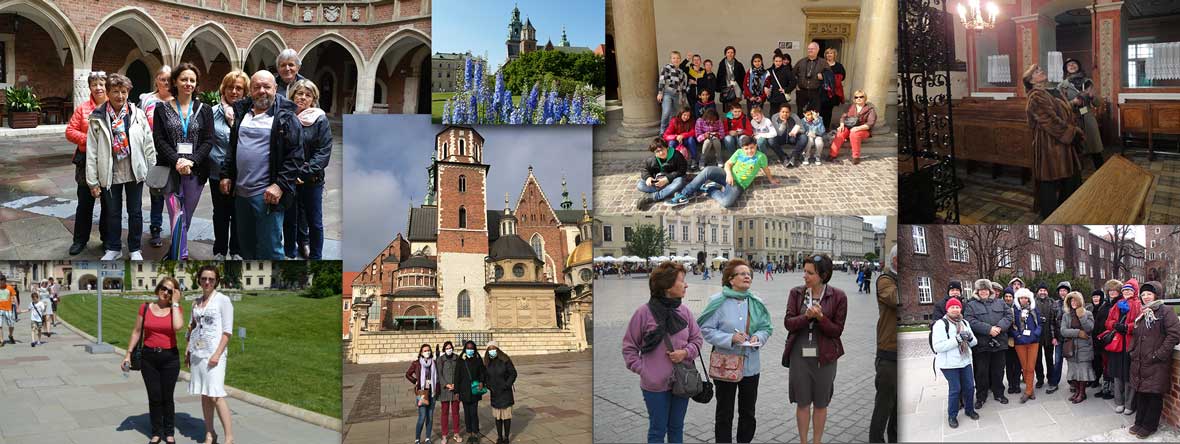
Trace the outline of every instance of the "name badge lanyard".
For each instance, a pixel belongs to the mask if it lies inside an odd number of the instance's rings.
[[[810,344],[814,343],[814,337],[813,337],[815,325],[817,321],[813,319],[809,324],[808,339],[808,343]],[[806,303],[807,307],[809,308],[812,306],[813,302],[822,302],[823,294],[821,292],[820,301],[815,301],[809,288]],[[826,284],[823,291],[826,294]]]
[[[178,101],[173,100],[176,105],[179,119],[180,119],[183,137],[186,141],[188,138],[189,123],[191,119],[193,107],[193,103],[194,102],[190,101],[187,115],[180,112],[181,109]]]

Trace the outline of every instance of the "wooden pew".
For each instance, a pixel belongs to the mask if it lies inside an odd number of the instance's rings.
[[[1141,224],[1145,222],[1158,179],[1155,175],[1120,155],[1116,154],[1109,159],[1092,175],[1059,207],[1041,224],[1048,225],[1087,224]]]

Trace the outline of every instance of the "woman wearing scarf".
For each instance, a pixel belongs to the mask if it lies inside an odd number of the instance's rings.
[[[1064,82],[1060,86],[1078,118],[1078,124],[1083,130],[1085,134],[1085,140],[1083,144],[1083,153],[1089,156],[1096,170],[1105,162],[1102,156],[1104,148],[1099,130],[1099,126],[1096,116],[1097,107],[1093,93],[1093,81],[1087,77],[1086,73],[1077,60],[1068,57],[1064,63],[1063,71],[1065,75]]]
[[[826,420],[827,408],[833,395],[837,359],[844,354],[841,338],[847,314],[847,299],[844,292],[826,285],[832,277],[833,265],[829,256],[817,254],[808,258],[803,267],[805,285],[793,288],[789,294],[784,324],[789,333],[782,361],[785,366],[790,368],[789,391],[790,402],[796,404],[796,420],[801,443],[806,444],[810,425],[814,425],[814,437],[812,442],[821,443]]]
[[[700,328],[688,307],[681,303],[686,293],[687,285],[684,281],[686,270],[683,265],[672,262],[664,262],[655,267],[649,278],[650,300],[636,310],[631,319],[624,337],[622,351],[627,368],[640,376],[640,386],[646,406],[649,422],[647,443],[683,443],[684,420],[689,400],[671,395],[671,379],[674,364],[684,362],[691,363],[697,359],[703,341]]]
[[[1180,342],[1180,320],[1172,308],[1163,304],[1164,286],[1155,280],[1143,285],[1140,294],[1142,305],[1141,311],[1134,321],[1135,333],[1131,341],[1129,352],[1131,356],[1131,384],[1134,388],[1137,414],[1130,432],[1140,438],[1146,438],[1156,432],[1159,426],[1163,403],[1163,396],[1171,389],[1172,361],[1173,350]]]
[[[1024,381],[1035,381],[1034,376],[1037,354],[1039,350],[1039,342],[1042,331],[1040,312],[1036,309],[1034,296],[1031,291],[1025,288],[1016,291],[1016,304],[1013,308],[1014,321],[1010,329],[1010,336],[1013,341],[1016,356],[1020,364]],[[1026,382],[1020,402],[1024,403],[1031,399],[1035,399],[1034,384]],[[1019,389],[1020,383],[1009,377],[1009,389]]]
[[[87,139],[85,178],[92,197],[101,200],[106,211],[100,225],[106,252],[103,256],[121,257],[122,247],[120,241],[123,199],[125,195],[128,225],[127,246],[132,260],[142,260],[141,245],[143,219],[142,214],[142,191],[150,166],[156,164],[156,154],[151,130],[144,112],[127,101],[132,84],[128,77],[118,74],[107,75],[105,88],[108,99],[106,103],[98,106],[89,117]]]
[[[474,341],[468,340],[463,343],[463,353],[460,357],[460,361],[455,369],[455,389],[463,406],[465,430],[468,434],[465,442],[474,443],[480,441],[478,406],[483,396],[472,391],[486,392],[487,370],[478,352]]]
[[[442,347],[443,353],[436,358],[439,370],[439,379],[440,393],[438,397],[442,408],[440,415],[442,427],[440,431],[445,444],[447,434],[451,435],[455,444],[460,443],[459,432],[459,398],[456,392],[456,369],[459,363],[459,358],[451,341],[445,341]]]
[[[708,304],[697,319],[704,340],[713,346],[710,356],[710,368],[716,368],[715,362],[742,363],[735,380],[725,380],[725,375],[710,370],[716,388],[715,443],[733,443],[732,424],[733,420],[735,395],[738,401],[738,414],[737,443],[747,443],[752,441],[755,433],[756,423],[755,413],[760,372],[760,347],[766,343],[772,332],[770,316],[761,298],[750,291],[752,280],[751,269],[748,262],[742,259],[735,259],[728,262],[722,273],[722,292],[712,295]]]
[[[766,89],[769,75],[768,71],[764,65],[762,57],[759,53],[754,53],[751,59],[751,69],[747,72],[743,82],[743,94],[746,100],[746,110],[749,114],[753,108],[760,108],[767,98]]]
[[[1138,295],[1139,287],[1137,280],[1131,277],[1121,288],[1121,292],[1109,312],[1105,325],[1103,336],[1107,338],[1104,342],[1108,358],[1108,366],[1107,371],[1114,380],[1115,412],[1130,415],[1135,413],[1134,393],[1130,379],[1130,360],[1128,349],[1134,336],[1135,320],[1140,313],[1141,305]]]
[[[936,354],[935,366],[940,369],[948,381],[948,425],[952,428],[958,428],[957,414],[961,406],[966,409],[966,415],[975,421],[980,417],[974,408],[974,385],[971,347],[978,345],[978,339],[972,332],[970,325],[962,315],[962,302],[957,298],[947,297],[945,307],[946,314],[931,325],[931,345]]]
[[[1066,378],[1070,383],[1074,393],[1070,400],[1073,404],[1080,403],[1087,398],[1085,392],[1087,384],[1097,379],[1091,362],[1095,359],[1090,333],[1094,326],[1094,319],[1093,314],[1085,309],[1082,293],[1074,291],[1069,293],[1063,303],[1064,307],[1061,318],[1060,333],[1064,341],[1063,347],[1072,348],[1072,356],[1066,356],[1069,372]]]
[[[215,260],[241,260],[236,225],[233,221],[234,217],[234,195],[220,192],[217,185],[220,181],[221,172],[228,148],[230,132],[235,120],[233,104],[244,97],[250,86],[250,78],[240,70],[234,70],[224,76],[219,89],[221,102],[213,107],[214,141],[209,157],[212,162],[209,171],[210,194],[213,212],[214,238],[213,254]]]
[[[1032,145],[1034,156],[1033,176],[1035,181],[1034,209],[1038,209],[1042,218],[1046,218],[1074,192],[1080,183],[1080,160],[1073,146],[1075,140],[1083,136],[1083,132],[1078,126],[1071,108],[1056,89],[1049,89],[1045,72],[1035,64],[1029,66],[1024,73],[1022,80],[1027,92],[1026,118],[1033,135]]]
[[[322,202],[325,174],[325,170],[329,163],[332,149],[332,132],[324,110],[315,106],[319,101],[319,91],[315,84],[309,80],[303,79],[295,82],[288,90],[289,99],[296,104],[298,117],[302,127],[302,135],[304,159],[300,164],[296,181],[297,186],[295,204],[289,207],[284,218],[284,235],[285,253],[288,258],[295,258],[297,254],[312,260],[318,260],[322,258],[324,236]]]
[[[406,379],[414,385],[415,398],[418,414],[415,430],[414,443],[418,444],[422,442],[419,438],[423,436],[423,429],[425,429],[425,444],[431,444],[432,424],[432,417],[435,400],[440,393],[439,388],[439,372],[429,344],[422,344],[417,359],[412,362],[406,373]]]

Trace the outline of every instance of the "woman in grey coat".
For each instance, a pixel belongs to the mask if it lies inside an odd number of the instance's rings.
[[[439,400],[442,407],[440,415],[441,419],[441,434],[445,443],[448,432],[452,433],[454,442],[458,443],[460,427],[459,416],[459,407],[460,403],[455,388],[456,381],[455,376],[458,361],[458,357],[454,352],[452,341],[446,341],[442,348],[443,353],[437,359],[439,371],[438,375],[440,390]]]
[[[1092,363],[1095,358],[1093,343],[1088,332],[1092,331],[1094,326],[1094,319],[1093,314],[1085,309],[1085,303],[1082,294],[1073,290],[1066,297],[1060,323],[1060,333],[1066,343],[1062,346],[1072,348],[1072,354],[1066,357],[1069,371],[1067,379],[1073,388],[1074,394],[1069,400],[1075,404],[1083,401],[1087,398],[1085,392],[1086,386],[1096,378]]]

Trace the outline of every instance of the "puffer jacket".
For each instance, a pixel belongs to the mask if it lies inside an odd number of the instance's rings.
[[[1094,318],[1092,313],[1088,311],[1083,311],[1083,316],[1079,319],[1080,323],[1080,328],[1074,328],[1070,326],[1074,318],[1076,318],[1076,313],[1071,311],[1062,316],[1060,327],[1060,331],[1064,340],[1073,343],[1074,351],[1074,355],[1069,361],[1084,362],[1092,361],[1095,358],[1092,338],[1088,335],[1086,339],[1079,338],[1079,333],[1083,331],[1090,332],[1094,326]]]
[[[86,186],[106,189],[111,186],[113,171],[112,129],[106,105],[96,108],[88,118],[87,147],[85,151],[86,161]],[[144,112],[134,105],[129,105],[131,110],[129,116],[129,125],[127,132],[130,148],[131,171],[136,182],[142,182],[146,180],[150,166],[155,165],[156,159],[153,136]]]
[[[331,128],[326,115],[322,114],[310,125],[303,125],[302,130],[302,138],[304,159],[298,170],[298,176],[304,183],[311,184],[323,183],[325,176],[325,170],[329,163],[331,155],[333,141]]]
[[[1022,315],[1023,309],[1013,307],[1014,315],[1014,321],[1009,330],[1015,345],[1022,345],[1038,343],[1042,330],[1041,318],[1038,310],[1035,305],[1035,301],[1030,301],[1027,317]],[[1024,334],[1026,330],[1029,334]]]
[[[1133,323],[1136,327],[1128,352],[1131,359],[1130,373],[1132,389],[1138,392],[1165,394],[1171,389],[1171,380],[1174,348],[1180,343],[1180,321],[1172,308],[1161,303],[1153,303],[1141,309],[1145,311],[1150,310],[1157,316],[1151,327],[1146,326],[1145,315],[1141,313]]]
[[[933,349],[937,354],[935,358],[935,367],[942,369],[952,369],[963,368],[972,364],[972,349],[968,348],[965,354],[959,350],[959,339],[955,326],[949,318],[944,317],[935,321],[931,328],[931,340]],[[959,322],[964,330],[970,331],[971,327],[966,319],[962,318]],[[978,345],[979,336],[973,334],[969,344],[972,348]]]
[[[970,324],[973,332],[980,338],[979,343],[975,348],[975,352],[990,352],[1006,350],[1008,346],[1009,330],[1013,322],[1012,308],[999,299],[995,298],[986,300],[980,299],[973,293],[969,295],[963,311],[963,316]],[[990,331],[992,327],[999,327],[1000,333],[994,337],[996,341],[991,341]]]
[[[514,384],[517,378],[517,372],[512,361],[502,354],[496,358],[488,358],[486,365],[488,380],[486,385],[490,392],[490,400],[492,408],[502,409],[510,407],[514,404]]]

